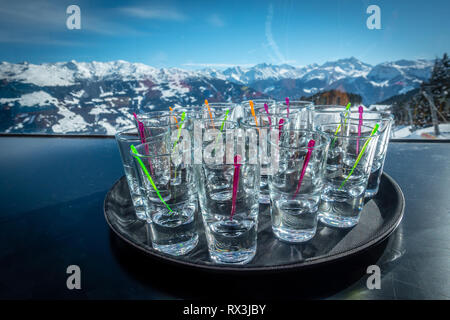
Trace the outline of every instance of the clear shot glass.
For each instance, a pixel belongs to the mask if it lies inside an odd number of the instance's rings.
[[[130,150],[138,169],[140,183],[143,187],[147,214],[151,229],[152,247],[157,250],[175,256],[183,255],[193,250],[198,242],[198,234],[196,228],[195,218],[198,210],[198,185],[195,173],[195,166],[191,160],[192,153],[189,147],[185,147],[181,144],[175,146],[166,134],[155,138],[149,139],[148,143],[135,146],[135,151]]]
[[[373,160],[378,139],[378,133],[372,134],[374,128],[370,126],[363,126],[358,131],[358,125],[352,123],[344,125],[341,123],[331,123],[319,126],[319,131],[328,134],[331,140],[327,155],[326,169],[324,178],[325,184],[321,197],[321,201],[319,207],[319,218],[321,222],[328,226],[340,228],[347,228],[355,226],[359,221],[364,202],[364,197],[371,170]]]
[[[324,125],[330,123],[340,123],[342,114],[346,115],[346,107],[339,105],[313,105],[309,110],[309,117],[310,129],[315,130],[319,126]]]
[[[252,138],[252,134],[256,134],[256,142],[260,159],[260,172],[261,176],[260,181],[260,185],[259,204],[270,204],[270,196],[268,182],[268,178],[272,171],[272,162],[270,150],[271,144],[268,142],[275,137],[274,141],[278,142],[278,139],[282,131],[289,127],[289,120],[280,117],[275,113],[270,115],[265,112],[259,112],[253,116],[245,117],[240,121],[240,126],[245,132],[248,140]],[[281,123],[279,121],[283,119]],[[275,132],[275,136],[272,134]]]
[[[146,209],[142,195],[143,194],[138,179],[138,172],[134,160],[129,151],[131,145],[138,145],[142,142],[135,127],[129,127],[117,132],[115,135],[115,139],[118,145],[119,150],[125,174],[129,189],[130,194],[135,210],[137,218],[141,220],[146,220],[147,218]]]
[[[311,129],[312,131],[312,126],[310,124],[310,114],[313,107],[313,103],[309,101],[294,100],[289,102],[289,106],[286,101],[278,101],[276,104],[276,113],[278,117],[289,121],[291,129]]]
[[[241,119],[246,118],[254,116],[253,115],[250,104],[250,101],[253,103],[254,110],[256,115],[262,114],[266,114],[265,107],[266,104],[270,114],[271,116],[277,112],[277,104],[275,100],[271,99],[252,99],[254,100],[248,100],[242,101],[239,105],[239,106],[242,111],[242,115]]]
[[[330,139],[329,135],[309,130],[286,129],[282,133],[278,144],[271,141],[271,149],[273,153],[278,155],[278,162],[277,169],[269,178],[269,184],[271,207],[272,230],[277,238],[285,242],[294,243],[304,242],[313,238],[316,232],[318,221],[318,212],[321,195],[324,187],[324,175],[326,167],[326,160]]]
[[[147,139],[158,136],[164,133],[166,134],[170,134],[169,128],[171,124],[176,124],[176,118],[171,111],[150,111],[152,112],[137,114],[136,116],[137,120],[135,119],[134,123],[138,131],[140,137],[144,144]]]
[[[371,127],[378,123],[380,128],[378,130],[379,136],[374,154],[374,158],[365,194],[365,198],[372,198],[376,195],[378,191],[388,147],[389,141],[390,139],[392,126],[394,122],[394,118],[392,114],[386,112],[364,111],[361,118],[361,124]],[[353,112],[349,114],[348,119],[352,124],[359,125],[360,121],[359,113]],[[343,119],[344,115],[342,115]]]
[[[242,117],[240,110],[235,103],[229,102],[211,102],[207,104],[209,105],[203,104],[203,115],[204,113],[203,119],[211,119],[211,118],[215,121],[219,121],[224,119],[227,113],[227,119],[231,121],[236,121]]]
[[[198,175],[200,188],[199,195],[200,204],[210,257],[215,263],[236,264],[245,264],[252,260],[255,255],[257,246],[257,230],[259,206],[259,198],[260,168],[257,147],[248,149],[248,142],[242,129],[238,129],[236,123],[225,123],[220,131],[221,124],[217,122],[213,124],[209,121],[204,121],[203,126],[202,164],[199,168]]]

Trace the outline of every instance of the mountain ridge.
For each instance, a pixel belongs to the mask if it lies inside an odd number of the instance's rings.
[[[176,107],[187,105],[201,105],[205,99],[212,101],[239,101],[261,97],[272,97],[279,100],[289,97],[294,100],[304,96],[311,96],[320,92],[331,90],[357,94],[361,96],[364,104],[371,104],[417,88],[423,81],[428,80],[433,64],[430,60],[401,60],[386,62],[372,66],[353,57],[332,61],[328,61],[321,65],[316,64],[300,67],[295,67],[287,64],[277,65],[263,63],[250,67],[235,66],[221,70],[210,68],[194,70],[187,70],[179,68],[157,68],[140,63],[133,63],[122,60],[106,62],[82,62],[72,61],[39,64],[0,62],[0,131],[11,132],[84,133],[104,133],[111,134],[118,127],[133,123],[132,112],[146,112],[152,110],[166,110],[169,106]]]

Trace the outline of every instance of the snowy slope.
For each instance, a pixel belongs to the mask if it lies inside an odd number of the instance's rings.
[[[79,62],[75,61],[39,64],[0,62],[0,131],[13,132],[110,133],[117,127],[132,123],[131,112],[166,109],[170,106],[176,106],[201,104],[205,98],[215,101],[238,101],[243,99],[270,96],[280,100],[287,96],[293,99],[312,95],[321,91],[334,89],[362,95],[364,104],[369,105],[418,87],[420,83],[429,77],[433,62],[424,60],[411,61],[401,60],[372,66],[352,57],[351,58],[300,67],[288,65],[273,65],[264,63],[246,68],[238,66],[222,70],[218,69],[186,70],[178,68],[156,68],[140,63],[132,63],[122,60],[107,62]]]

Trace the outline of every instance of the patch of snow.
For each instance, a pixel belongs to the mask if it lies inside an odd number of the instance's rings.
[[[313,94],[317,92],[319,90],[316,88],[308,88],[310,89],[304,88],[303,91],[309,94],[311,93]]]
[[[117,131],[115,127],[110,124],[107,119],[103,119],[99,121],[98,120],[98,124],[105,128],[106,130],[106,134],[109,135],[115,135],[116,131]]]
[[[390,111],[390,110],[392,106],[390,105],[379,105],[373,104],[368,107],[368,110],[373,111]]]
[[[392,138],[396,139],[400,139],[404,138],[409,139],[427,139],[431,138],[442,139],[450,139],[450,123],[443,123],[439,125],[440,135],[436,137],[434,135],[434,126],[419,129],[414,131],[412,131],[410,126],[400,128],[396,130],[395,127],[392,134]]]
[[[397,93],[402,94],[406,93],[416,88],[413,87],[411,86],[407,86],[403,88]]]
[[[380,82],[370,81],[370,82],[373,86],[380,87],[385,87],[389,86],[389,80],[384,80],[386,81]]]
[[[103,104],[100,105],[97,105],[90,110],[88,114],[95,115],[104,114],[108,114],[117,113],[107,105]]]
[[[263,92],[267,94],[268,93],[271,91],[272,91],[276,88],[274,86],[270,86],[270,87],[265,88]]]
[[[113,92],[105,92],[107,93],[103,92],[98,96],[100,97],[104,97],[113,96]]]
[[[4,98],[0,99],[0,103],[4,103],[17,102],[22,106],[44,106],[58,103],[58,100],[46,92],[44,91],[38,91],[23,95],[19,98]]]
[[[71,96],[72,95],[77,98],[81,98],[85,92],[84,90],[81,90],[77,92],[71,92]]]
[[[64,117],[58,120],[58,123],[52,126],[53,133],[84,132],[89,125],[83,118],[82,116],[74,113],[64,106],[59,105],[59,109],[58,114]]]

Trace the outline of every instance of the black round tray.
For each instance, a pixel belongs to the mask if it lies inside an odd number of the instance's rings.
[[[257,252],[253,260],[245,265],[225,265],[213,263],[209,257],[202,223],[200,214],[196,217],[199,236],[199,242],[196,248],[186,255],[177,257],[170,256],[152,249],[148,224],[137,219],[128,189],[125,177],[120,178],[107,193],[104,203],[104,212],[106,220],[111,229],[121,238],[133,246],[156,258],[173,264],[211,271],[232,272],[253,272],[288,271],[313,267],[336,261],[356,254],[368,249],[384,240],[394,231],[401,221],[403,215],[405,202],[403,194],[397,183],[387,174],[383,173],[379,191],[375,198],[366,203],[362,212],[359,224],[351,229],[338,229],[326,227],[319,222],[318,230],[314,238],[307,242],[300,244],[287,244],[276,239],[272,232],[268,205],[261,205],[258,226]]]

